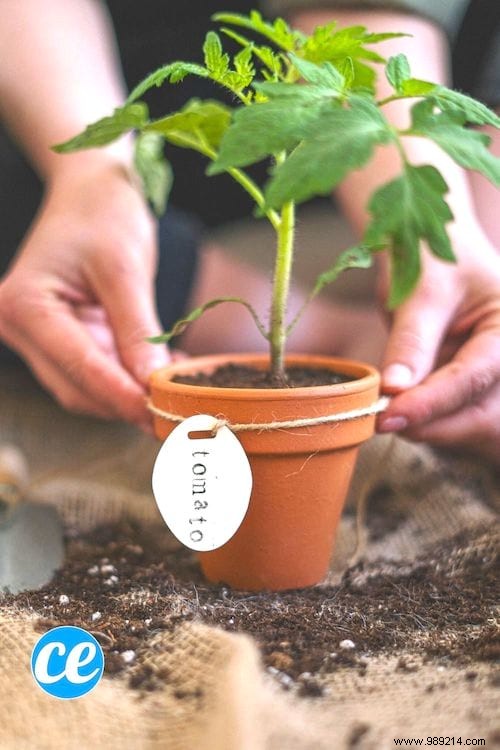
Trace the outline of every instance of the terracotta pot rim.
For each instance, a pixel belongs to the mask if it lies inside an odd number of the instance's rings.
[[[265,354],[251,353],[229,353],[199,356],[175,362],[152,373],[150,383],[152,387],[161,388],[167,380],[169,391],[173,394],[187,394],[196,390],[200,396],[206,395],[223,398],[225,400],[258,398],[263,401],[279,398],[280,400],[343,395],[347,393],[352,394],[365,391],[378,383],[379,374],[376,368],[361,361],[326,355],[291,353],[286,356],[286,364],[307,365],[335,370],[342,374],[355,376],[355,379],[343,383],[300,387],[296,388],[234,388],[205,386],[177,383],[172,382],[171,377],[180,374],[185,374],[208,367],[216,367],[229,362],[254,364],[262,366],[269,362],[269,356]]]

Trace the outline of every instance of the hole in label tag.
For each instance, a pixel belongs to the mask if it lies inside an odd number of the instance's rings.
[[[225,544],[237,531],[247,513],[252,487],[252,474],[247,455],[237,436],[224,424],[214,431],[218,421],[214,416],[198,414],[185,419],[169,434],[159,452],[154,466],[152,480],[154,496],[163,519],[172,532],[185,546],[200,552],[213,550]]]
[[[216,436],[216,432],[209,430],[198,430],[194,431],[190,431],[188,434],[188,438],[192,440],[210,439],[214,439]]]

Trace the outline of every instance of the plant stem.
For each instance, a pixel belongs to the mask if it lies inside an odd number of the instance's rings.
[[[284,363],[284,351],[286,339],[286,331],[285,320],[290,284],[293,255],[293,249],[295,210],[294,202],[290,201],[284,205],[281,211],[281,219],[277,234],[277,249],[273,280],[270,329],[269,335],[271,359],[271,379],[278,385],[283,387],[286,383],[286,379]]]
[[[276,211],[272,209],[264,209],[265,204],[265,200],[261,190],[257,186],[242,170],[235,168],[229,168],[227,171],[233,178],[237,182],[241,185],[254,200],[258,207],[262,209],[276,232],[279,232],[280,224],[280,218]]]
[[[378,100],[376,103],[378,107],[381,107],[387,104],[398,100],[410,98],[408,96],[393,94],[381,100]]]

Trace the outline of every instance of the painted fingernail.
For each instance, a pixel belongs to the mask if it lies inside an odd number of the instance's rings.
[[[385,419],[381,419],[379,423],[378,430],[380,432],[398,432],[403,430],[407,428],[408,424],[408,419],[403,416],[395,416],[393,417],[389,417]]]
[[[385,368],[383,372],[383,386],[390,388],[406,388],[412,384],[414,377],[412,370],[407,365],[399,363],[394,363]]]

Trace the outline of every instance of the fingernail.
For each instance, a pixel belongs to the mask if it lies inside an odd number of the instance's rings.
[[[165,351],[160,354],[152,358],[149,363],[150,372],[156,369],[159,369],[168,365],[171,363],[172,359],[169,352]]]
[[[384,419],[380,419],[378,427],[378,432],[398,432],[403,430],[407,428],[408,424],[408,418],[401,416],[395,416]]]
[[[161,353],[160,355],[150,359],[147,363],[139,364],[135,369],[136,376],[140,382],[147,384],[150,376],[152,372],[168,365],[171,361],[169,355],[166,353]]]
[[[411,385],[414,379],[414,376],[412,371],[406,364],[394,363],[384,369],[382,378],[384,387],[389,388],[402,389]]]

